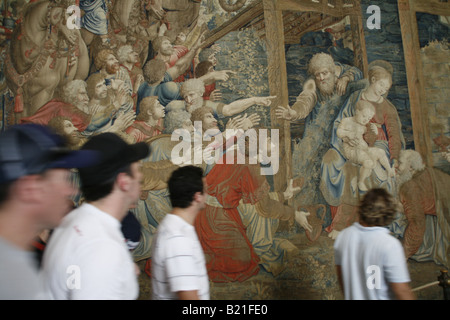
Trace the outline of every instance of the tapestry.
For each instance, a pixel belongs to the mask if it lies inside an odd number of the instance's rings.
[[[141,297],[146,297],[150,286],[152,240],[160,222],[172,210],[166,181],[176,168],[189,164],[201,167],[208,183],[206,207],[199,215],[194,226],[205,253],[213,298],[260,299],[342,299],[334,268],[333,243],[341,231],[358,221],[358,205],[365,193],[372,188],[384,188],[394,195],[400,206],[395,220],[387,229],[402,242],[410,268],[420,274],[421,264],[433,271],[449,267],[450,212],[450,53],[449,49],[450,7],[446,1],[392,0],[385,1],[351,0],[0,0],[0,129],[28,123],[47,125],[65,138],[70,148],[79,149],[90,137],[103,132],[114,132],[128,143],[147,142],[152,151],[142,164],[144,176],[140,199],[131,210],[141,224],[141,238],[132,255],[141,268]],[[82,193],[72,200],[77,207],[84,201]],[[74,185],[80,184],[75,174]]]

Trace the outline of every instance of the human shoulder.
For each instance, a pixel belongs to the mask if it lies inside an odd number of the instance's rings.
[[[181,237],[185,236],[190,233],[191,229],[194,227],[190,225],[181,218],[174,214],[170,213],[164,217],[164,218],[162,222],[161,221],[160,229],[165,232],[167,238],[168,237]]]
[[[347,239],[351,237],[354,234],[358,232],[358,228],[357,228],[354,223],[353,225],[347,227],[340,231],[336,238],[333,246],[335,251],[339,251],[342,246],[345,246],[347,242]]]
[[[383,97],[381,102],[378,105],[379,109],[380,107],[384,114],[385,113],[389,115],[397,115],[398,113],[396,108],[388,99]]]
[[[73,210],[63,218],[61,225],[56,229],[64,229],[64,232],[69,232],[76,236],[85,241],[89,239],[102,239],[106,233],[109,225],[113,227],[120,226],[120,222],[115,221],[113,217],[109,216],[105,213],[99,213],[95,207],[87,203],[85,203]]]
[[[193,250],[192,242],[194,239],[195,230],[193,226],[190,225],[179,217],[173,214],[167,214],[163,220],[158,228],[158,239],[157,243],[159,248],[163,250],[166,257],[170,257],[180,255],[186,255]]]
[[[404,198],[415,198],[421,195],[420,194],[420,193],[413,191],[422,189],[422,183],[424,182],[422,178],[423,175],[426,174],[426,171],[423,171],[417,174],[417,173],[409,180],[403,183],[400,187],[399,191],[400,195]]]

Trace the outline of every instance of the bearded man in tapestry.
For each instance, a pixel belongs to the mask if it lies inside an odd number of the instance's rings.
[[[305,119],[305,128],[303,136],[300,142],[294,146],[293,155],[293,161],[294,177],[308,176],[301,191],[295,198],[297,204],[301,206],[309,206],[326,203],[319,188],[321,168],[321,160],[329,148],[332,132],[332,124],[350,93],[360,86],[357,81],[363,78],[362,72],[358,68],[338,63],[334,61],[330,54],[318,53],[313,56],[309,62],[308,71],[311,76],[305,83],[301,92],[293,106],[278,107],[276,111],[277,118],[289,121],[296,121]]]

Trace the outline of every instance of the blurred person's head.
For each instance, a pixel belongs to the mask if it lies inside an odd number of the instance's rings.
[[[92,150],[97,151],[100,155],[100,161],[94,166],[80,169],[81,190],[86,200],[90,202],[101,200],[117,190],[123,195],[127,202],[124,207],[129,208],[132,204],[138,200],[140,193],[140,186],[142,178],[139,161],[147,157],[150,151],[146,143],[127,144],[124,140],[114,133],[102,133],[91,138],[83,145],[82,150]]]
[[[72,151],[67,148],[63,138],[52,131],[49,127],[33,124],[25,124],[11,127],[0,135],[0,219],[4,218],[10,221],[21,221],[21,225],[27,224],[33,229],[41,230],[47,228],[54,228],[59,224],[60,220],[72,207],[71,199],[75,194],[76,190],[71,181],[71,168],[80,168],[95,164],[98,160],[98,154],[90,151]]]
[[[368,191],[364,196],[359,206],[359,218],[362,225],[370,227],[379,226],[383,227],[389,225],[393,220],[398,208],[398,204],[394,197],[390,193],[384,189],[380,188],[376,188]]]

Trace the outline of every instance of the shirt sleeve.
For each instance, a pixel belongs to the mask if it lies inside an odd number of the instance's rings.
[[[407,266],[403,248],[400,242],[396,239],[392,237],[390,248],[385,251],[386,253],[384,265],[384,270],[387,283],[402,283],[411,282],[409,272]]]
[[[198,279],[198,269],[193,249],[192,240],[184,236],[180,235],[181,236],[173,236],[167,240],[167,248],[166,264],[167,276],[171,292],[187,291],[200,290]]]
[[[342,263],[341,258],[342,257],[341,250],[341,246],[342,232],[341,232],[336,239],[333,245],[335,265],[339,265],[339,267]]]

